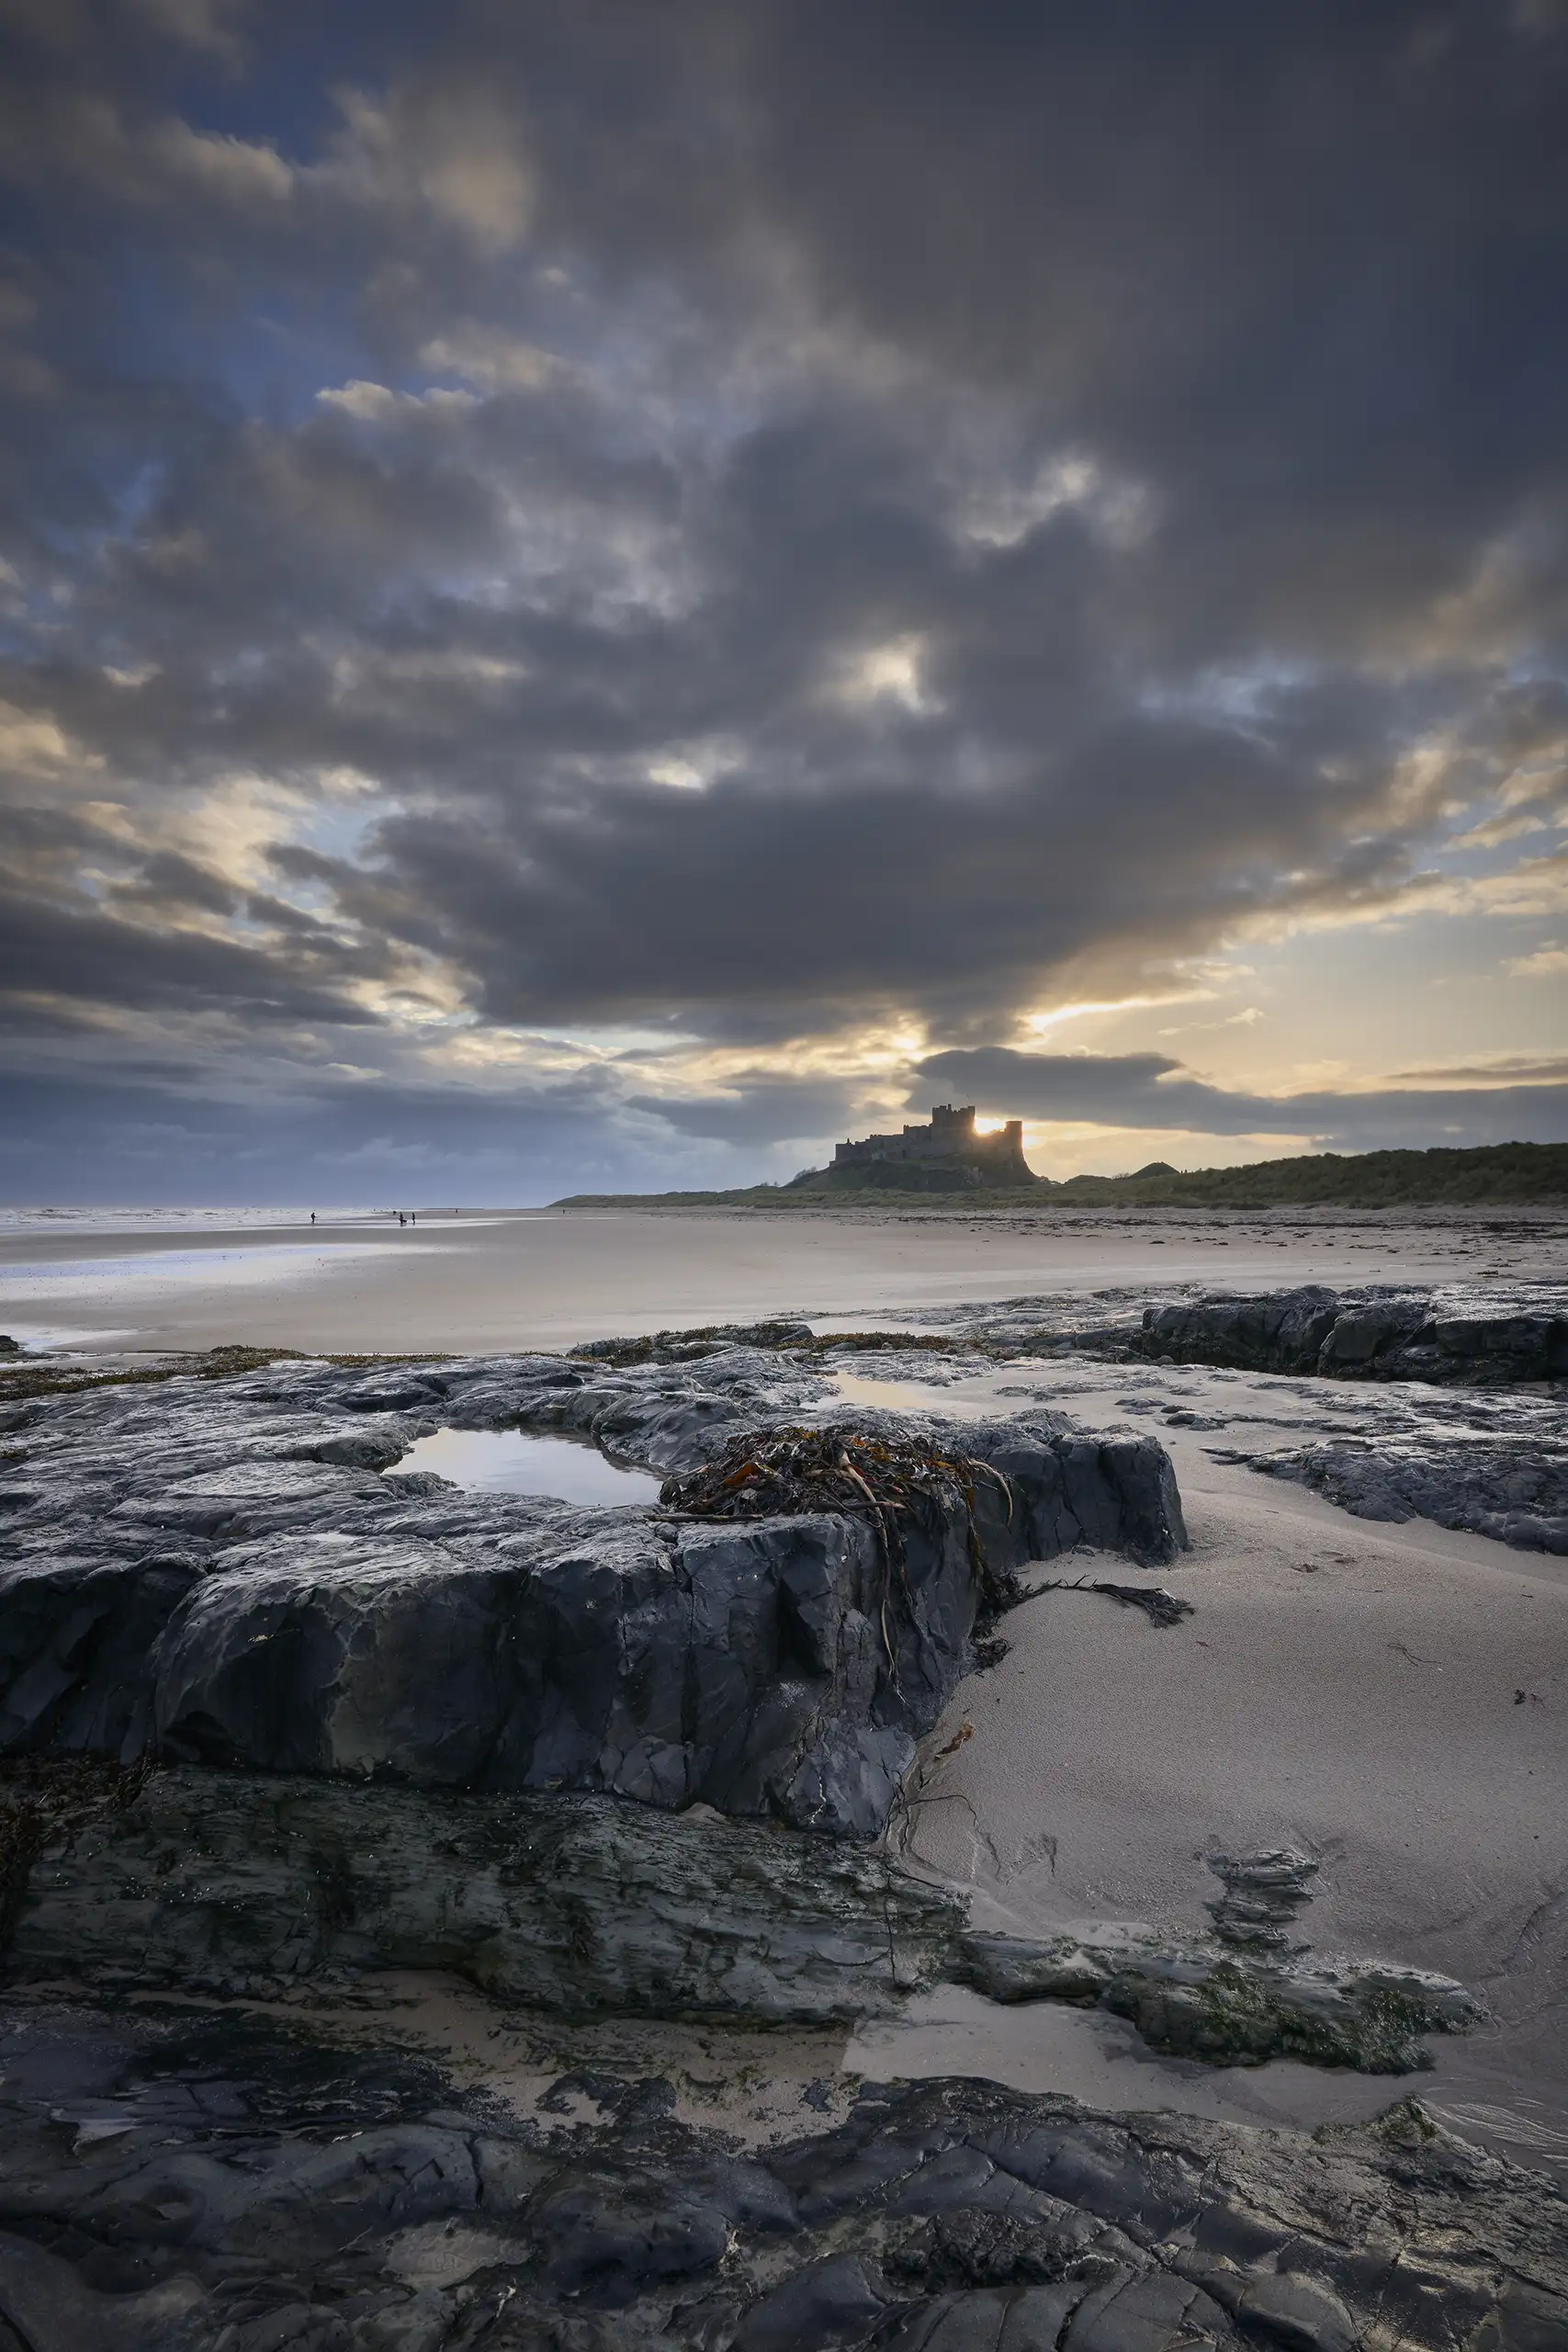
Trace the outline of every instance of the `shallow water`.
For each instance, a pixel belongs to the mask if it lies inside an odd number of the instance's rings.
[[[467,1490],[524,1494],[592,1505],[644,1506],[657,1502],[661,1481],[649,1473],[616,1465],[592,1444],[559,1437],[530,1435],[518,1430],[463,1430],[446,1427],[415,1442],[397,1465],[398,1471],[432,1471]]]
[[[898,1411],[917,1411],[959,1418],[979,1417],[998,1410],[989,1396],[976,1396],[942,1383],[882,1378],[838,1370],[829,1375],[840,1396],[849,1403]]]
[[[169,1234],[257,1230],[276,1233],[311,1227],[310,1209],[289,1206],[64,1206],[0,1204],[0,1234],[112,1235]],[[346,1223],[386,1223],[392,1212],[335,1206],[317,1208],[318,1228]]]

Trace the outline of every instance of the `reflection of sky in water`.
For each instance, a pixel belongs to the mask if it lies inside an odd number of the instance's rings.
[[[646,1472],[623,1468],[610,1462],[596,1447],[559,1437],[528,1435],[519,1431],[475,1431],[443,1429],[415,1442],[390,1475],[414,1470],[432,1471],[470,1491],[507,1492],[547,1497],[570,1502],[602,1505],[647,1505],[657,1501],[661,1481]]]
[[[0,1315],[16,1304],[59,1306],[68,1299],[107,1299],[197,1282],[203,1285],[233,1288],[262,1285],[341,1262],[345,1254],[391,1253],[400,1248],[399,1242],[363,1239],[322,1249],[311,1243],[260,1245],[226,1250],[159,1250],[138,1255],[51,1261],[0,1268]]]
[[[830,1376],[839,1394],[851,1403],[893,1410],[933,1412],[953,1417],[975,1417],[997,1411],[993,1397],[964,1393],[964,1388],[933,1383],[876,1378],[845,1372],[834,1372]]]
[[[0,1205],[0,1237],[96,1235],[105,1237],[255,1232],[300,1234],[307,1242],[328,1232],[388,1233],[396,1227],[396,1210],[319,1209],[312,1228],[309,1208],[120,1208],[102,1206],[61,1209]],[[545,1210],[489,1212],[420,1207],[415,1213],[422,1223],[398,1231],[425,1234],[540,1220],[553,1214]]]
[[[69,1207],[0,1205],[0,1234],[95,1233],[131,1233],[309,1229],[310,1204],[305,1206],[130,1207],[111,1204]],[[321,1226],[388,1221],[389,1213],[339,1206],[316,1210]]]

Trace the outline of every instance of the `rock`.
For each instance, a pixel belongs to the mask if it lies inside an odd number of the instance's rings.
[[[7,1335],[0,1334],[0,1356],[14,1356],[22,1353],[21,1343]]]
[[[279,2022],[211,2014],[156,2018],[12,2006],[0,2018],[0,2120],[8,2156],[0,2188],[0,2321],[38,2352],[101,2345],[143,2352],[255,2352],[287,2344],[322,2352],[463,2352],[481,2345],[587,2352],[778,2352],[869,2345],[921,2352],[1172,2352],[1194,2343],[1324,2352],[1361,2345],[1449,2352],[1456,2346],[1558,2352],[1568,2340],[1568,2205],[1556,2184],[1468,2149],[1409,2103],[1359,2129],[1259,2132],[1179,2116],[1113,2116],[972,2080],[877,2086],[836,2128],[747,2156],[678,2121],[656,2085],[603,2086],[599,2121],[555,2127],[463,2096],[426,2061],[295,2037]]]
[[[1222,1880],[1225,1894],[1206,1906],[1214,1924],[1215,1932],[1224,1941],[1247,1949],[1284,1951],[1298,1913],[1313,1896],[1312,1882],[1321,1867],[1315,1859],[1290,1849],[1277,1849],[1249,1856],[1233,1857],[1222,1853],[1209,1857],[1208,1867]]]
[[[828,2347],[863,2345],[876,2335],[889,2314],[897,2315],[899,2299],[887,2287],[874,2258],[840,2253],[807,2265],[741,2312],[730,2341],[734,2352],[798,2352],[803,2346]]]
[[[351,1984],[369,1971],[427,1967],[458,1973],[495,1997],[556,2012],[731,2016],[791,2022],[881,2014],[947,1973],[966,1920],[964,1898],[855,1845],[727,1822],[714,1813],[674,1815],[601,1797],[465,1796],[274,1776],[176,1770],[155,1771],[130,1806],[85,1821],[34,1862],[7,1964],[12,1982],[48,1982],[66,1975],[97,1985],[271,1996],[300,1983]]]
[[[1319,1374],[1329,1377],[1506,1385],[1568,1378],[1568,1301],[1560,1283],[1472,1291],[1405,1292],[1378,1289],[1341,1294],[1318,1285],[1250,1296],[1214,1294],[1145,1308],[1137,1332],[1102,1331],[1100,1340],[1129,1343],[1134,1352],[1171,1361],[1285,1374]],[[1096,1335],[1087,1333],[1077,1344],[1093,1346]]]
[[[1352,2352],[1358,2341],[1357,2323],[1337,2294],[1309,2275],[1288,2272],[1263,2277],[1248,2287],[1237,2304],[1236,2316],[1245,2333],[1289,2352]]]
[[[749,1325],[723,1325],[668,1330],[633,1338],[610,1338],[581,1343],[570,1351],[570,1358],[620,1366],[693,1361],[739,1346],[773,1351],[809,1344],[815,1337],[810,1324],[797,1319],[776,1318]]]
[[[154,1387],[107,1387],[29,1400],[21,1451],[0,1465],[0,1749],[134,1754],[150,1742],[175,1759],[297,1772],[389,1776],[429,1788],[601,1790],[674,1810],[697,1801],[842,1836],[881,1829],[911,1755],[966,1668],[982,1588],[1081,1542],[1167,1562],[1186,1541],[1169,1459],[1151,1439],[1089,1439],[1044,1416],[985,1425],[909,1422],[906,1433],[983,1458],[1000,1475],[910,1535],[896,1578],[865,1516],[822,1511],[721,1526],[637,1510],[585,1510],[536,1497],[461,1493],[428,1476],[384,1476],[417,1434],[434,1426],[549,1428],[582,1435],[665,1473],[698,1464],[768,1415],[814,1413],[847,1429],[876,1419],[845,1414],[826,1383],[752,1347],[720,1346],[697,1361],[590,1372],[577,1360],[518,1356],[364,1370],[291,1362],[243,1379],[173,1377]]]
[[[1235,1460],[1262,1474],[1305,1485],[1353,1515],[1373,1521],[1401,1522],[1419,1516],[1449,1529],[1476,1532],[1520,1549],[1568,1555],[1568,1431],[1535,1431],[1529,1439],[1442,1427],[1416,1428],[1371,1438],[1329,1438],[1274,1452],[1225,1452],[1215,1458]]]
[[[1057,1340],[1057,1349],[1208,1365],[1289,1377],[1296,1383],[1285,1418],[1330,1424],[1300,1443],[1271,1451],[1210,1448],[1213,1457],[1305,1484],[1359,1517],[1394,1521],[1421,1517],[1530,1550],[1568,1552],[1568,1298],[1561,1284],[1413,1293],[1337,1293],[1318,1286],[1247,1297],[1214,1295],[1145,1308],[1140,1322],[1077,1329]],[[1166,1425],[1203,1430],[1224,1426],[1213,1414],[1166,1405]],[[1320,1388],[1327,1381],[1360,1384],[1355,1400]],[[1127,1397],[1126,1410],[1154,1409],[1143,1397]]]
[[[1481,2006],[1461,1985],[1443,1976],[1372,1962],[1317,1962],[1241,1952],[1222,1940],[1165,1934],[1129,1923],[1107,1923],[1085,1933],[1035,1940],[973,1928],[961,1941],[954,1976],[995,2000],[1010,2003],[1044,1999],[1103,2007],[1133,2023],[1151,2048],[1209,2064],[1256,2065],[1285,2055],[1305,2064],[1393,2074],[1428,2067],[1422,2034],[1468,2031],[1484,2017]]]
[[[882,2015],[941,1980],[964,1981],[999,2001],[1050,1999],[1102,2007],[1132,2019],[1151,2045],[1213,2064],[1257,2064],[1279,2055],[1382,2073],[1425,2066],[1422,2032],[1464,2030],[1481,2012],[1451,1981],[1372,1964],[1316,1967],[1240,1954],[1219,1941],[1115,1925],[1089,1939],[1009,1937],[973,1929],[964,1893],[912,1875],[888,1855],[789,1831],[746,1826],[703,1809],[680,1817],[606,1798],[529,1795],[480,1798],[280,1776],[179,1770],[154,1771],[95,1799],[86,1767],[32,1766],[27,1782],[0,1783],[0,1852],[7,1854],[11,1979],[269,1998],[301,1984],[347,1984],[386,1969],[445,1969],[496,1997],[558,2013],[727,2016],[781,2022]]]
[[[1145,1309],[1135,1351],[1181,1362],[1213,1363],[1237,1368],[1276,1372],[1314,1371],[1341,1310],[1336,1294],[1317,1285],[1292,1291],[1244,1298],[1222,1295]]]

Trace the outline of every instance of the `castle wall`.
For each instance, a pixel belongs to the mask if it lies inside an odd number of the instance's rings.
[[[839,1144],[834,1154],[834,1166],[885,1162],[960,1162],[995,1170],[1021,1182],[1034,1181],[1022,1157],[1022,1122],[1010,1121],[998,1134],[978,1135],[975,1132],[976,1108],[937,1105],[928,1125],[906,1125],[900,1135],[879,1134]]]

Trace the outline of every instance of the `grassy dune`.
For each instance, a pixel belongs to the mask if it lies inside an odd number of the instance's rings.
[[[887,1181],[864,1189],[809,1181],[725,1191],[570,1195],[557,1206],[756,1207],[806,1211],[857,1204],[892,1206],[918,1199],[924,1206],[976,1207],[1110,1205],[1240,1209],[1287,1206],[1387,1207],[1568,1203],[1568,1145],[1513,1143],[1469,1149],[1388,1150],[1351,1156],[1320,1154],[1237,1167],[1111,1177],[1082,1175],[1056,1183],[1043,1180],[1028,1189],[906,1190]]]

